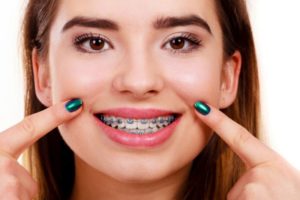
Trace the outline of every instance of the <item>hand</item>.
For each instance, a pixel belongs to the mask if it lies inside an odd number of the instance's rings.
[[[244,128],[229,118],[219,110],[210,106],[208,107],[204,104],[198,104],[198,110],[202,110],[203,114],[196,113],[201,120],[215,131],[243,161],[247,167],[247,171],[243,174],[230,191],[227,196],[228,200],[275,200],[300,200],[300,172],[294,168],[278,154],[257,139]]]
[[[5,131],[0,134],[0,199],[25,199],[31,200],[37,194],[38,188],[36,183],[25,168],[24,168],[17,162],[17,158],[21,155],[24,150],[30,146],[40,138],[62,123],[71,119],[80,113],[79,104],[74,104],[74,101],[70,101],[75,107],[76,111],[72,112],[66,110],[64,102],[46,109],[40,112],[27,117],[21,122]],[[70,105],[70,103],[66,105]]]

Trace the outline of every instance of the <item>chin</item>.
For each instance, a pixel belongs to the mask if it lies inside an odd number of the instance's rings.
[[[116,180],[119,182],[130,184],[148,184],[163,180],[170,176],[174,175],[174,173],[175,169],[160,167],[161,168],[157,167],[155,169],[141,165],[139,166],[129,166],[122,168],[121,167],[113,171],[108,172],[107,175]]]

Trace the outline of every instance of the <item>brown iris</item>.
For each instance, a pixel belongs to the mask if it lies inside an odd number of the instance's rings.
[[[94,50],[100,50],[104,47],[105,43],[104,40],[97,38],[93,38],[95,39],[91,39],[90,42],[90,47]]]
[[[184,47],[185,41],[183,38],[179,37],[177,38],[175,38],[170,41],[171,44],[170,44],[173,49],[182,49]]]

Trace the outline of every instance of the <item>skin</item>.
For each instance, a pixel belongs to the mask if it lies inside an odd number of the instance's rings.
[[[0,189],[1,198],[30,199],[37,193],[37,186],[26,170],[17,163],[16,159],[25,149],[53,128],[58,126],[64,139],[76,154],[76,181],[72,199],[151,199],[173,199],[178,197],[186,179],[192,161],[205,146],[213,130],[222,138],[245,163],[248,169],[228,194],[228,199],[298,199],[300,184],[299,172],[293,168],[282,158],[255,138],[242,127],[221,113],[219,109],[230,105],[235,97],[241,60],[239,52],[224,60],[220,28],[211,1],[205,0],[154,1],[144,1],[130,0],[125,2],[113,0],[111,1],[89,0],[89,2],[64,0],[61,5],[57,16],[51,28],[48,60],[38,60],[37,52],[33,50],[33,59],[36,88],[36,92],[40,100],[50,108],[28,117],[23,121],[0,134],[0,176],[1,180]],[[95,111],[123,106],[137,108],[159,108],[181,113],[182,118],[171,139],[160,146],[150,149],[145,148],[137,149],[128,148],[115,143],[103,136],[94,122],[92,115]],[[100,53],[90,54],[79,52],[72,44],[72,38],[82,32],[94,32],[103,34],[111,40],[115,48]],[[202,28],[190,26],[160,30],[156,30],[150,25],[160,15],[182,16],[190,13],[197,14],[207,21],[212,31],[212,35]],[[80,27],[75,27],[63,33],[61,31],[64,24],[73,17],[87,13],[94,17],[105,17],[116,21],[121,27],[118,32]],[[191,32],[200,37],[203,43],[203,47],[188,53],[171,53],[170,49],[161,48],[161,44],[173,34],[182,31]],[[79,96],[84,102],[83,108],[73,113],[66,112],[61,102]],[[194,111],[193,103],[199,99],[208,103],[212,109],[208,115],[204,116]]]
[[[46,106],[75,97],[81,98],[84,102],[84,108],[82,114],[70,122],[61,125],[59,129],[65,141],[75,153],[76,171],[76,181],[73,199],[92,199],[104,197],[111,199],[153,199],[153,196],[158,196],[162,199],[172,199],[179,195],[188,175],[193,160],[203,149],[212,135],[212,131],[202,123],[198,121],[193,111],[192,104],[200,98],[218,107],[226,107],[232,103],[236,94],[237,82],[240,66],[240,56],[238,52],[231,57],[224,59],[221,31],[213,3],[207,0],[197,0],[163,1],[140,1],[136,0],[126,1],[102,1],[96,0],[82,1],[66,0],[61,2],[50,32],[49,53],[47,61],[36,63],[35,69],[36,89],[38,97]],[[170,139],[160,146],[153,148],[142,148],[136,149],[117,144],[106,137],[95,122],[93,113],[108,109],[121,107],[132,108],[150,108],[167,110],[181,114],[181,121]],[[204,19],[210,27],[211,33],[204,28],[195,25],[183,26],[161,29],[154,28],[153,23],[160,17],[179,17],[196,15]],[[119,26],[119,30],[111,30],[78,26],[62,31],[65,23],[78,16],[104,18],[115,22]],[[73,43],[74,38],[87,33],[100,34],[109,40],[109,44],[105,46],[103,51],[90,53],[92,50],[88,42],[81,46],[87,53],[75,47]],[[186,41],[187,47],[175,53],[167,41],[174,37],[179,37],[181,33],[191,33],[203,44],[192,51],[187,51],[191,45]]]

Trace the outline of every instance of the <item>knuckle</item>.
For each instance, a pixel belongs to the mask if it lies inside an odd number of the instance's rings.
[[[20,200],[22,198],[18,197],[20,195],[16,196],[14,195],[15,196],[8,198],[11,200]]]
[[[6,179],[6,181],[7,187],[12,188],[18,188],[19,184],[19,183],[18,179],[14,176],[8,176]]]
[[[25,117],[21,124],[20,128],[22,132],[29,135],[33,135],[35,131],[35,126],[33,121],[31,117],[27,116],[29,117]]]
[[[239,126],[235,128],[234,132],[237,133],[234,135],[236,135],[233,140],[233,145],[239,148],[243,148],[248,142],[251,138],[253,136],[249,134],[244,127],[241,127]]]
[[[9,193],[15,194],[19,194],[21,192],[22,188],[21,184],[17,177],[10,175],[5,178],[5,187],[4,185],[5,189],[4,190]]]
[[[19,196],[18,188],[15,187],[17,183],[16,184],[15,178],[14,178],[10,175],[5,174],[1,174],[0,194],[0,199],[10,199],[8,200],[21,199],[17,197]]]
[[[31,196],[33,199],[38,193],[39,189],[37,185],[38,184],[34,184],[32,187]]]
[[[222,128],[226,123],[226,121],[225,117],[224,117],[221,115],[216,115],[215,117],[211,119],[211,121],[212,125],[218,129],[218,130]]]
[[[8,158],[4,158],[3,160],[1,157],[0,168],[0,199],[29,199],[29,195],[31,200],[32,199],[37,196],[38,190],[38,186],[37,184],[32,177],[29,177],[28,185],[25,187],[22,182],[21,177],[17,174],[20,174],[18,170],[19,164],[15,161]],[[28,198],[23,197],[25,193]]]
[[[0,195],[0,199],[9,200],[20,200],[20,199],[17,194],[17,197],[16,194],[12,193],[8,193],[7,191],[0,191],[1,193]]]
[[[248,172],[248,177],[249,181],[254,182],[255,182],[261,179],[265,174],[266,173],[262,172],[259,168],[251,170]]]
[[[38,193],[38,189],[39,190],[37,182],[35,182],[32,178],[32,184],[30,184],[30,195],[31,197],[35,197]]]
[[[253,199],[254,196],[253,195],[257,193],[257,185],[254,183],[249,183],[245,185],[242,191],[243,199]]]
[[[234,194],[233,190],[230,190],[226,197],[227,200],[233,200],[234,196],[232,195]]]
[[[9,158],[5,157],[1,157],[0,166],[2,174],[3,173],[7,173],[5,174],[11,173],[13,172],[16,166],[16,161],[13,160]]]
[[[62,121],[64,118],[64,116],[61,110],[55,107],[55,108],[50,109],[51,114],[50,112],[50,114],[51,120],[56,121]]]

